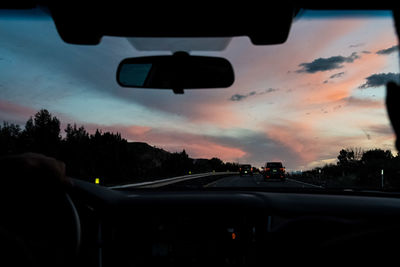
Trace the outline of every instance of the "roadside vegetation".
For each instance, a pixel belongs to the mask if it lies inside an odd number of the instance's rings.
[[[395,155],[389,150],[384,150],[377,148],[366,150],[359,148],[348,148],[340,150],[336,164],[328,164],[324,166],[305,171],[301,173],[292,174],[291,178],[301,181],[329,188],[369,189],[373,190],[377,189],[396,190],[400,189],[400,159],[399,154]]]

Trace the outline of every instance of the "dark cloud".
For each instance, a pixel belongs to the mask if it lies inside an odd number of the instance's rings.
[[[349,45],[349,48],[353,48],[360,47],[366,45],[363,43],[359,43],[357,44]]]
[[[395,134],[394,133],[390,125],[388,124],[380,124],[378,125],[372,125],[368,127],[368,130],[374,132],[376,134],[383,135],[387,135],[391,136]]]
[[[272,93],[280,90],[277,88],[269,88],[267,89],[266,89],[262,91],[258,91],[256,94],[257,95],[262,95]]]
[[[328,78],[328,80],[325,80],[323,83],[325,84],[329,82],[329,78],[330,79],[334,79],[342,77],[345,73],[346,72],[339,72],[341,73],[337,73],[332,75]]]
[[[345,73],[346,72],[342,72],[334,74],[329,77],[331,79],[339,78],[343,76]]]
[[[251,96],[258,95],[262,95],[278,91],[280,89],[274,88],[269,88],[264,90],[258,91],[252,91],[248,93],[243,95],[244,94],[235,94],[231,96],[230,100],[233,101],[241,101]]]
[[[367,77],[366,78],[366,82],[357,88],[362,89],[364,89],[372,87],[377,87],[386,85],[388,82],[393,81],[398,82],[399,80],[399,73],[393,73],[389,72],[391,73],[384,73],[374,74]]]
[[[327,58],[318,58],[311,62],[307,62],[297,65],[302,68],[296,71],[296,72],[301,73],[313,73],[333,70],[343,68],[343,64],[346,63],[351,63],[355,61],[353,60],[360,58],[357,54],[356,51],[349,56],[348,57],[340,56],[335,56]]]
[[[365,135],[368,140],[371,140],[371,135],[363,129],[361,130],[363,131]]]
[[[374,108],[382,108],[383,103],[382,101],[366,98],[360,98],[351,96],[341,99],[345,101],[347,105],[351,106],[355,106],[359,108],[369,108],[367,109]]]
[[[337,105],[333,107],[333,110],[337,110],[343,107],[341,106],[343,105]]]
[[[399,45],[395,45],[389,48],[380,50],[376,52],[376,54],[381,55],[387,55],[398,51],[399,47]]]
[[[253,91],[247,94],[241,95],[243,94],[235,94],[231,96],[230,100],[233,101],[241,101],[247,98],[247,97],[255,95],[256,93],[257,92]]]
[[[235,94],[229,99],[232,101],[240,101],[248,97],[248,95],[245,95]]]

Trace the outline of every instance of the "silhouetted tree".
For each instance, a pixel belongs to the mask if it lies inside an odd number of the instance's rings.
[[[193,161],[187,154],[185,150],[179,153],[177,152],[171,154],[164,164],[163,164],[166,171],[174,176],[183,175],[188,174],[188,172],[193,170]]]
[[[390,150],[374,149],[373,150],[369,150],[365,152],[362,156],[361,161],[366,165],[384,167],[385,163],[389,161],[393,158],[393,156]]]
[[[353,156],[353,160],[358,161],[360,161],[365,151],[360,147],[350,147],[352,148],[348,148],[345,150],[352,152]]]
[[[62,143],[62,148],[61,159],[66,163],[66,167],[67,175],[74,177],[90,177],[90,163],[91,159],[90,148],[90,139],[88,134],[83,126],[77,128],[75,123],[72,127],[69,123],[65,130],[66,136]]]
[[[347,166],[353,159],[354,161],[354,152],[352,151],[350,151],[343,149],[339,152],[338,159],[338,165],[343,166]]]
[[[387,168],[392,162],[393,156],[390,150],[375,149],[369,150],[364,153],[361,159],[362,167],[359,171],[360,181],[361,185],[375,186],[379,186],[381,179],[381,170]]]
[[[22,150],[42,153],[49,156],[58,156],[59,149],[61,140],[60,129],[60,122],[54,115],[54,117],[45,109],[43,109],[38,112],[26,122],[25,127],[21,135],[24,147]]]
[[[66,134],[66,136],[65,141],[72,144],[86,143],[89,139],[89,135],[86,131],[84,127],[84,126],[77,128],[76,123],[72,128],[71,124],[67,124],[67,128],[64,130]]]
[[[223,165],[225,165],[224,168],[224,170],[230,171],[234,172],[239,171],[239,164],[237,163],[227,162]]]
[[[101,177],[105,179],[109,180],[113,179],[117,181],[120,180],[119,178],[123,177],[124,167],[124,158],[126,147],[127,141],[121,137],[119,133],[114,134],[109,132],[102,133],[102,131],[97,129],[94,135],[90,135],[89,145],[90,157],[90,163],[91,173],[92,177]]]
[[[5,155],[17,153],[19,152],[19,141],[21,133],[21,130],[19,125],[14,124],[10,124],[6,122],[3,122],[3,126],[0,126],[0,155]]]
[[[343,177],[350,173],[354,173],[356,170],[360,168],[361,159],[364,152],[360,152],[363,150],[359,149],[347,148],[348,149],[343,149],[339,152],[337,165],[339,166]]]
[[[210,162],[212,170],[217,171],[223,171],[224,167],[223,161],[218,158],[215,157],[211,159]]]

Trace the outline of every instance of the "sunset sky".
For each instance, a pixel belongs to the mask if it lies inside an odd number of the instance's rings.
[[[229,40],[219,40],[226,48],[221,51],[192,51],[191,54],[221,56],[226,58],[232,63],[235,73],[235,82],[230,88],[213,90],[186,90],[184,95],[175,95],[170,90],[150,90],[122,88],[116,83],[115,74],[119,62],[126,57],[161,54],[170,54],[170,51],[144,51],[132,45],[136,41],[123,38],[104,37],[99,46],[68,45],[61,40],[52,21],[46,14],[36,11],[38,17],[0,14],[0,120],[24,125],[27,119],[43,107],[61,120],[63,128],[68,123],[83,125],[91,134],[97,128],[107,131],[119,132],[130,141],[145,142],[172,152],[185,150],[193,158],[206,158],[217,157],[223,160],[262,166],[267,161],[282,161],[288,170],[300,170],[335,162],[340,149],[354,147],[391,149],[395,154],[394,135],[387,117],[384,103],[385,91],[384,84],[390,80],[399,80],[399,61],[398,44],[390,12],[379,12],[353,17],[343,16],[339,18],[328,13],[322,16],[320,12],[305,12],[292,26],[288,41],[284,44],[271,46],[254,46],[247,37],[236,37]],[[185,40],[183,45],[197,44],[201,50],[201,40]],[[158,45],[157,49],[163,49],[158,40],[149,39],[145,43]],[[206,42],[205,49],[210,50],[211,45]]]

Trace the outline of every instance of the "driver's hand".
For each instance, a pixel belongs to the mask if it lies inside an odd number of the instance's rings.
[[[15,240],[21,240],[24,250],[11,248],[11,252],[16,251],[19,257],[25,257],[25,253],[29,256],[30,266],[64,266],[64,262],[71,259],[71,251],[76,251],[76,244],[74,236],[76,236],[76,221],[71,212],[71,203],[67,201],[66,194],[72,185],[72,181],[66,177],[65,164],[53,158],[34,153],[26,153],[17,155],[0,158],[0,208],[2,212],[2,218],[0,222],[0,228],[11,235]],[[0,265],[3,263],[0,256]]]
[[[0,168],[3,176],[8,178],[15,177],[12,179],[17,179],[16,183],[23,183],[39,185],[58,185],[62,187],[68,187],[72,186],[72,181],[66,176],[64,163],[53,158],[45,156],[41,154],[33,153],[24,153],[22,154],[4,157],[0,159]],[[13,181],[6,181],[7,183]]]

